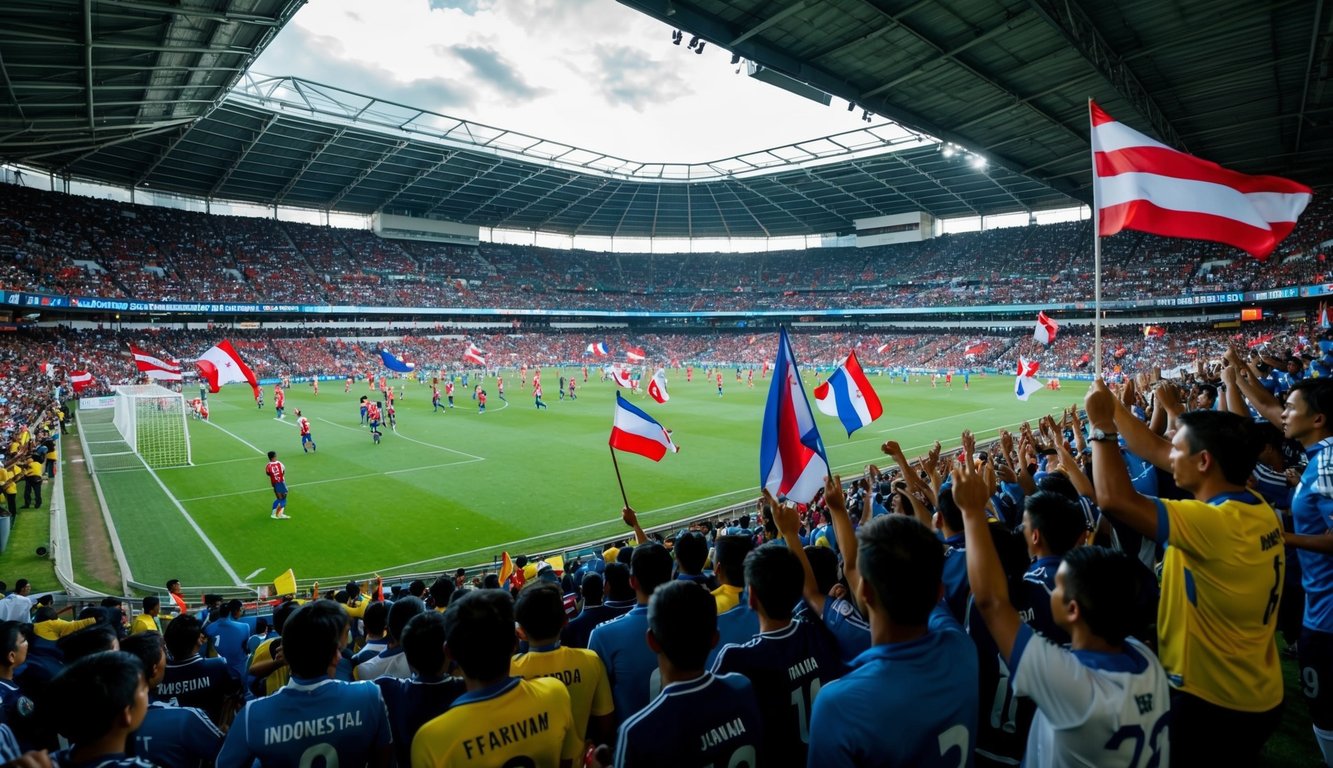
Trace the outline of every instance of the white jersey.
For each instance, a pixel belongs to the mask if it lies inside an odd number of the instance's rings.
[[[1144,645],[1129,638],[1122,654],[1076,652],[1054,645],[1025,625],[1021,630],[1011,661],[1014,694],[1032,697],[1038,709],[1028,737],[1024,766],[1097,766],[1101,768],[1134,768],[1145,765],[1169,765],[1169,734],[1167,730],[1170,690],[1163,668],[1154,654]]]

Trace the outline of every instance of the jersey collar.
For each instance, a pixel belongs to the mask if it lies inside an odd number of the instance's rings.
[[[472,691],[467,691],[454,700],[454,706],[462,704],[478,702],[497,697],[506,693],[518,685],[522,678],[518,677],[511,677],[501,682]]]
[[[1308,457],[1312,458],[1325,448],[1333,444],[1333,435],[1322,440],[1306,449],[1305,452]]]

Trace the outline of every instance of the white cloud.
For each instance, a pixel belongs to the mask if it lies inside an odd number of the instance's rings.
[[[841,101],[828,108],[734,73],[729,52],[709,43],[702,55],[671,43],[671,27],[609,0],[381,0],[372,5],[354,0],[316,0],[301,10],[254,66],[256,72],[279,75],[292,74],[402,103],[638,161],[653,162],[702,162],[864,127],[859,113],[848,113]]]

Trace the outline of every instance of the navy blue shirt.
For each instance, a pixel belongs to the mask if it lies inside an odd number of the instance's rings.
[[[192,707],[177,707],[161,702],[152,702],[148,709],[141,727],[134,733],[130,742],[135,756],[142,757],[163,768],[192,768],[202,763],[211,763],[215,760],[223,742],[223,734],[202,710]]]
[[[412,741],[421,726],[445,712],[459,696],[466,692],[465,680],[458,677],[424,678],[415,675],[410,678],[379,677],[372,682],[379,687],[386,706],[392,733],[397,764],[402,768],[410,766]]]
[[[967,601],[970,594],[965,549],[965,534],[960,533],[943,539],[945,546],[945,557],[942,578],[945,590],[945,601],[955,620],[961,624],[966,616]]]
[[[627,719],[620,728],[614,765],[638,768],[694,766],[706,765],[754,767],[762,758],[763,723],[754,691],[749,681],[741,675],[717,675],[706,673],[697,678],[667,685],[650,705]]]
[[[241,679],[222,657],[204,658],[196,655],[180,662],[168,662],[164,678],[153,693],[153,699],[184,707],[197,707],[207,713],[214,723],[220,723],[223,709],[227,700],[238,695],[241,690]]]
[[[718,642],[711,651],[706,661],[706,666],[711,668],[721,649],[728,645],[746,643],[760,633],[758,614],[749,607],[745,592],[742,592],[740,603],[734,608],[719,615],[717,619],[719,638]]]
[[[646,642],[648,607],[637,605],[626,614],[600,625],[593,631],[588,648],[596,653],[605,665],[612,692],[618,722],[624,722],[630,716],[647,706],[660,688],[657,657]]]
[[[586,649],[594,627],[623,615],[636,605],[636,600],[629,600],[615,601],[609,600],[600,605],[587,606],[578,616],[568,622],[561,635],[562,646]]]

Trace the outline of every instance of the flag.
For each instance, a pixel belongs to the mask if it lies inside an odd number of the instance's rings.
[[[1015,395],[1021,401],[1027,401],[1031,393],[1041,388],[1041,384],[1035,377],[1039,367],[1039,361],[1029,361],[1020,356],[1018,366],[1015,387]]]
[[[293,569],[289,568],[282,574],[275,578],[274,585],[274,596],[297,595],[297,584]]]
[[[1167,237],[1207,240],[1226,243],[1264,260],[1289,233],[1312,197],[1311,188],[1276,176],[1252,176],[1225,169],[1214,163],[1182,153],[1110,118],[1095,102],[1090,102],[1092,128],[1093,180],[1098,219],[1097,236],[1109,236],[1126,228]]]
[[[94,378],[89,371],[70,370],[70,378],[74,394],[77,395],[85,389],[93,384]]]
[[[1160,326],[1150,325],[1146,325],[1144,329],[1144,335],[1145,339],[1166,336],[1166,330]]]
[[[180,363],[169,359],[160,358],[150,354],[130,343],[129,347],[138,370],[143,373],[150,379],[166,381],[179,381],[183,379]]]
[[[44,362],[39,365],[39,371],[52,378],[56,372],[56,364],[49,362]]]
[[[622,388],[632,388],[633,383],[630,369],[626,366],[621,365],[611,366],[610,374],[617,385]]]
[[[1048,317],[1043,311],[1039,311],[1034,332],[1034,339],[1043,344],[1048,345],[1052,343],[1056,337],[1059,326],[1056,322]]]
[[[666,403],[669,399],[669,395],[667,389],[667,381],[664,368],[658,368],[654,374],[647,387],[647,392],[657,403]]]
[[[830,472],[823,444],[817,429],[785,327],[781,331],[773,378],[768,395],[762,430],[760,460],[760,483],[776,496],[785,496],[798,503],[808,504],[823,487],[824,479]]]
[[[217,393],[223,384],[243,381],[249,383],[257,395],[258,389],[258,380],[254,373],[244,362],[228,340],[224,340],[207,351],[195,363],[201,378],[209,383],[211,393]]]
[[[515,572],[515,565],[509,553],[506,551],[502,553],[501,564],[498,578],[502,587],[506,585]]]
[[[393,372],[406,373],[415,370],[415,364],[411,363],[405,362],[401,356],[397,356],[393,354],[386,349],[381,349],[380,354],[384,367]]]
[[[645,412],[631,404],[616,392],[616,407],[609,444],[614,449],[641,455],[659,462],[669,449],[674,453],[679,450],[674,444],[665,428]]]
[[[470,361],[482,366],[486,365],[484,354],[475,344],[469,343],[467,348],[464,353],[463,358],[466,361]]]
[[[609,350],[605,342],[599,342],[595,343],[590,343],[586,349],[586,353],[601,357],[609,355]]]
[[[879,345],[876,349],[877,353],[881,354],[890,347],[890,343],[885,343]]]
[[[645,350],[640,347],[630,346],[625,349],[626,356],[630,362],[642,362],[646,357]]]
[[[813,390],[816,405],[824,414],[839,417],[849,437],[855,430],[868,425],[882,414],[881,403],[864,373],[853,351],[843,364],[834,371],[827,380]]]
[[[1326,303],[1321,302],[1319,306],[1318,323],[1319,328],[1327,330],[1333,327],[1333,318],[1330,314]]]
[[[989,350],[991,346],[990,342],[978,340],[964,349],[965,356],[971,357],[975,357],[976,355],[983,354]]]

